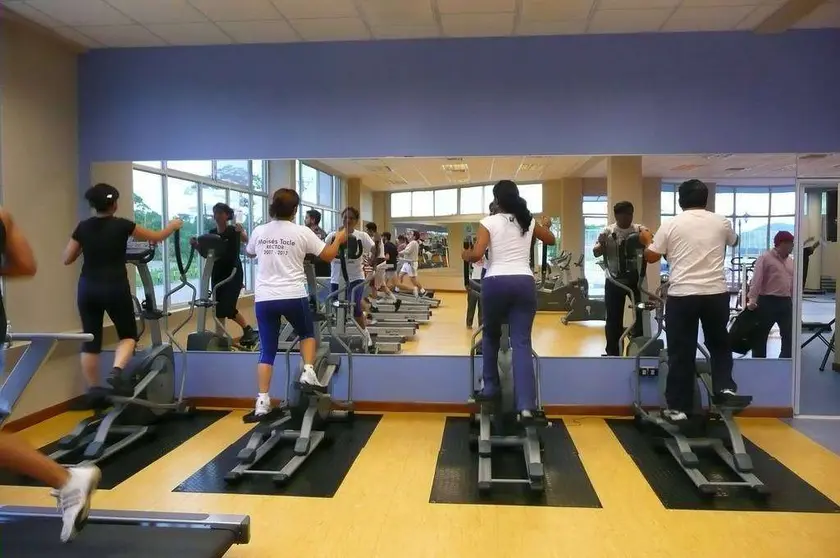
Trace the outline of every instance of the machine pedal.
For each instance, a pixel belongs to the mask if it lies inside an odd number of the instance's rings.
[[[265,423],[281,417],[285,410],[285,407],[275,407],[265,415],[256,416],[255,411],[253,411],[243,416],[243,422],[247,424],[260,423]]]
[[[748,395],[726,396],[715,395],[715,404],[719,411],[728,412],[732,413],[733,415],[739,413],[748,407],[752,403],[753,397]],[[722,402],[719,405],[718,401]]]
[[[231,472],[224,475],[224,482],[228,484],[235,484],[242,480],[243,475],[239,473]]]
[[[294,385],[301,393],[310,394],[325,394],[328,390],[328,386],[316,386],[295,381]]]

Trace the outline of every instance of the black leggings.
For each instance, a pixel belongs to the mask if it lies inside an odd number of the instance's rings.
[[[237,268],[237,272],[233,279],[216,290],[216,304],[215,311],[217,319],[234,319],[238,312],[237,307],[238,299],[244,283],[244,276],[243,269],[241,266]],[[226,273],[213,274],[212,283],[212,287],[229,277],[232,270],[227,268]]]
[[[111,283],[107,282],[91,281],[80,278],[77,293],[77,304],[84,332],[94,335],[93,341],[83,343],[82,352],[99,354],[102,348],[103,328],[103,320],[106,313],[111,318],[119,339],[137,339],[138,334],[133,301],[129,283],[125,282]]]

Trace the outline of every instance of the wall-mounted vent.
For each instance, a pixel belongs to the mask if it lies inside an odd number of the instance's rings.
[[[469,176],[465,178],[461,178],[449,179],[450,183],[461,184],[470,182]]]
[[[706,165],[692,164],[683,164],[685,165],[680,165],[670,169],[671,171],[682,172],[686,172],[694,170],[702,167]]]
[[[807,154],[799,157],[801,161],[802,160],[816,160],[825,158],[829,155],[825,154]]]
[[[454,162],[463,162],[464,159],[461,157],[448,157],[444,159],[447,161]]]
[[[542,172],[546,166],[542,164],[530,163],[524,163],[519,166],[518,172]]]
[[[377,174],[387,174],[392,172],[392,170],[389,166],[383,165],[369,165],[364,167],[366,171]]]
[[[735,173],[738,172],[743,172],[749,170],[749,168],[745,167],[731,167],[725,169],[725,172]]]
[[[729,153],[720,153],[716,154],[710,154],[705,156],[704,158],[708,160],[720,160],[729,158],[733,156],[733,154]]]
[[[442,169],[444,173],[465,173],[469,170],[467,164],[462,163],[460,164],[447,164],[441,165],[441,169]]]

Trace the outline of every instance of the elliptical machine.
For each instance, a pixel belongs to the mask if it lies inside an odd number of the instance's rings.
[[[227,483],[236,483],[246,475],[271,475],[275,483],[282,484],[288,481],[292,476],[326,438],[325,425],[328,420],[340,420],[351,421],[354,415],[352,351],[346,346],[341,338],[330,335],[330,339],[344,347],[348,365],[348,396],[346,402],[337,402],[329,390],[332,378],[340,369],[341,357],[331,354],[330,343],[321,343],[321,324],[326,323],[327,330],[331,332],[328,316],[319,310],[314,263],[310,258],[305,267],[318,347],[314,367],[319,381],[326,389],[302,384],[292,378],[299,378],[304,369],[302,359],[297,374],[293,376],[290,355],[299,338],[295,338],[285,352],[287,379],[283,404],[261,419],[256,419],[252,413],[242,418],[246,422],[263,422],[252,434],[245,448],[240,451],[237,457],[238,465],[223,477]],[[255,466],[282,441],[294,441],[294,455],[279,471],[255,470]],[[299,424],[296,428],[291,427],[293,423]],[[342,409],[332,409],[338,405]]]
[[[696,344],[705,360],[696,362],[696,374],[699,381],[694,383],[694,415],[702,418],[703,426],[707,427],[711,419],[724,423],[727,435],[725,440],[704,435],[690,436],[662,416],[662,409],[668,408],[665,398],[668,370],[667,349],[660,350],[658,384],[660,410],[650,410],[643,406],[641,395],[642,369],[641,360],[656,343],[661,343],[660,337],[665,328],[665,309],[669,277],[664,276],[657,293],[646,292],[650,307],[654,309],[657,329],[654,335],[641,346],[635,356],[634,407],[635,423],[645,431],[650,426],[663,439],[665,447],[701,493],[705,495],[715,495],[719,490],[735,487],[747,488],[765,496],[770,490],[753,472],[752,458],[746,451],[743,435],[733,417],[747,407],[751,401],[751,397],[741,396],[739,404],[721,405],[714,401],[709,353],[702,344]],[[712,450],[740,480],[736,481],[722,481],[718,478],[710,478],[700,471],[697,450]],[[701,389],[706,392],[706,406],[703,405]]]
[[[632,267],[626,271],[633,272],[638,279],[638,288],[641,296],[640,300],[636,300],[635,294],[632,288],[616,279],[613,275],[607,262],[606,254],[601,264],[607,281],[625,291],[629,298],[632,318],[630,323],[625,329],[619,341],[624,356],[635,356],[639,354],[645,357],[658,357],[665,348],[663,339],[654,338],[651,328],[650,314],[656,310],[658,303],[651,299],[645,286],[646,275],[645,270],[647,265],[644,259],[644,249],[638,233],[632,233],[624,242],[624,253],[619,255]],[[638,337],[633,337],[633,332],[638,319],[638,313],[642,314],[644,318],[642,322],[642,335]],[[667,281],[667,275],[660,279]]]
[[[220,235],[207,233],[197,237],[193,246],[205,261],[201,276],[200,287],[201,297],[195,300],[193,304],[197,309],[197,331],[189,334],[187,340],[187,351],[231,351],[233,347],[233,339],[227,332],[225,327],[212,311],[217,304],[216,299],[216,292],[220,287],[233,281],[236,275],[236,268],[228,277],[211,288],[212,277],[214,265],[219,255],[225,247],[225,242]],[[210,331],[207,327],[207,319],[208,311],[212,314],[217,331]]]
[[[532,422],[524,426],[517,423],[514,393],[514,384],[512,368],[512,352],[508,324],[503,324],[498,359],[500,386],[499,398],[492,402],[480,402],[478,415],[471,415],[471,421],[478,424],[478,433],[470,439],[471,448],[477,451],[479,460],[478,487],[481,492],[489,491],[494,484],[527,484],[532,492],[543,492],[545,487],[545,475],[542,459],[543,448],[538,429],[547,424],[542,407],[540,366],[538,354],[532,351],[535,367],[537,405]],[[528,478],[494,478],[492,474],[492,448],[515,448],[522,451]],[[477,383],[475,357],[481,354],[481,340],[477,338],[483,331],[483,325],[473,334],[470,355],[470,377],[471,391],[475,393]],[[470,279],[468,287],[480,296],[482,283]]]
[[[163,343],[160,322],[165,316],[156,306],[154,285],[147,264],[154,259],[155,249],[151,243],[130,243],[127,250],[127,262],[136,266],[144,289],[143,316],[151,335],[151,346],[137,353],[122,373],[126,383],[133,386],[133,393],[129,397],[103,393],[103,399],[111,406],[106,411],[99,411],[79,423],[72,432],[59,440],[58,447],[49,457],[67,464],[96,463],[109,457],[153,433],[154,423],[168,413],[188,414],[193,410],[183,399],[187,371],[186,366],[182,367],[180,385],[176,397],[175,384],[175,366],[173,345],[184,353],[170,332],[165,330],[170,343]],[[164,307],[174,293],[181,288],[183,284],[164,294]],[[175,250],[180,250],[179,231],[175,231]],[[67,458],[81,453],[83,459],[70,463]]]

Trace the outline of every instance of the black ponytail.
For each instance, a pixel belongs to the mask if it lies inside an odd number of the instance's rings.
[[[522,237],[526,234],[530,228],[533,217],[527,206],[527,202],[519,194],[518,186],[513,181],[507,180],[502,180],[495,185],[493,189],[493,193],[498,206],[501,212],[512,214],[520,227]]]

